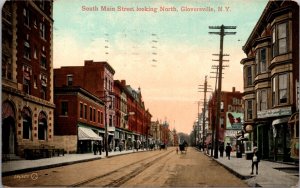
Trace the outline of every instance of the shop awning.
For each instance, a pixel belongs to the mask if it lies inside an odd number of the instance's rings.
[[[279,124],[287,123],[289,119],[289,117],[286,117],[284,118],[273,120],[272,124],[273,126]]]
[[[95,133],[92,129],[84,127],[78,127],[78,140],[103,140],[103,138]]]

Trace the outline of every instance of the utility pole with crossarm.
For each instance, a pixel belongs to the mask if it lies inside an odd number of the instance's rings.
[[[218,83],[217,102],[217,114],[216,121],[215,134],[216,138],[215,139],[214,158],[218,158],[218,150],[219,134],[220,110],[221,98],[222,84],[222,80],[223,54],[223,46],[224,36],[227,35],[233,35],[237,33],[235,32],[225,32],[225,29],[236,29],[236,26],[226,26],[222,25],[220,26],[209,26],[209,29],[218,29],[221,31],[217,32],[209,32],[209,34],[215,34],[220,35],[220,44],[219,63],[219,69],[218,73],[219,73],[218,79]]]

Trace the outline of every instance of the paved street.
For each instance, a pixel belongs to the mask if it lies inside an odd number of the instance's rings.
[[[63,156],[37,160],[24,160],[7,162],[2,164],[2,171],[4,175],[2,183],[8,186],[94,186],[149,186],[162,187],[160,186],[183,187],[187,186],[196,187],[214,186],[229,187],[244,187],[248,186],[252,187],[256,186],[269,187],[298,187],[299,175],[298,166],[287,164],[271,162],[262,160],[259,165],[259,175],[250,175],[251,167],[251,161],[241,158],[236,158],[232,151],[231,161],[224,157],[215,159],[193,148],[188,148],[187,154],[176,154],[175,148],[170,147],[168,150],[144,151],[135,152],[131,151],[113,152],[109,153],[109,158],[105,158],[105,154],[100,155],[86,154],[72,154]]]
[[[78,184],[80,186],[103,186],[101,183],[105,182],[104,186],[111,185],[111,182],[121,179],[132,174],[136,171],[140,172],[119,186],[153,186],[157,187],[162,186],[195,186],[199,187],[206,186],[245,187],[247,184],[235,176],[204,154],[199,152],[192,148],[188,149],[187,154],[176,154],[175,148],[170,148],[167,150],[160,150],[144,152],[140,152],[108,158],[59,167],[41,170],[15,175],[3,177],[3,184],[9,186],[74,186]],[[96,183],[98,178],[102,178],[101,182]],[[109,174],[113,174],[113,177],[108,177]]]

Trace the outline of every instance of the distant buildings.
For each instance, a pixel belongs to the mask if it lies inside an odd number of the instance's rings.
[[[269,159],[277,161],[288,161],[292,158],[298,160],[299,158],[299,92],[299,7],[295,1],[269,1],[259,20],[255,26],[243,48],[247,58],[241,60],[244,70],[244,108],[245,130],[250,134],[250,138],[258,148],[262,155],[262,159]]]
[[[53,119],[54,121],[54,109],[55,109],[53,93],[53,2],[51,1],[6,1],[2,10],[2,127],[2,156],[3,160],[9,160],[15,158],[17,155],[23,157],[25,148],[36,148],[40,146],[45,148],[53,146],[54,128]]]
[[[108,145],[111,150],[118,148],[124,149],[128,149],[133,147],[138,141],[141,147],[146,147],[149,142],[149,133],[151,118],[151,114],[145,108],[140,89],[136,91],[126,84],[125,80],[119,81],[113,79],[114,69],[106,62],[95,62],[90,60],[85,62],[84,66],[63,67],[54,70],[55,76],[55,103],[57,107],[55,119],[55,132],[58,136],[67,137],[72,134],[72,143],[77,143],[72,145],[70,152],[92,152],[92,142],[105,139],[105,124],[107,124],[108,138]],[[67,145],[64,145],[63,148],[71,148]],[[61,143],[58,139],[57,144]]]

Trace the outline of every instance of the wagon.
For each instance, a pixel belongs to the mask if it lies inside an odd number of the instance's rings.
[[[186,145],[185,144],[181,144],[180,143],[179,148],[181,152],[181,153],[185,153],[185,155],[187,150],[186,149]]]

